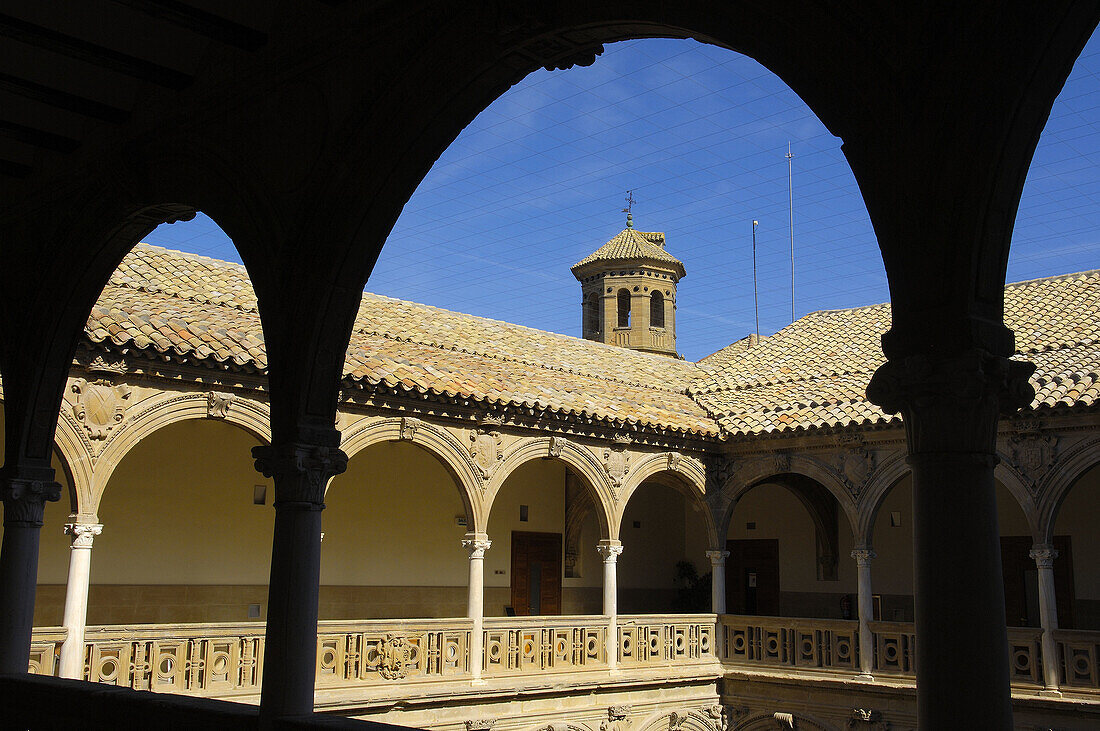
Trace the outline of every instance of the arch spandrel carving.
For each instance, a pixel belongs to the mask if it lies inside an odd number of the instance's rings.
[[[486,532],[488,510],[478,472],[468,450],[452,432],[415,417],[400,417],[379,419],[364,418],[354,422],[343,434],[341,447],[350,459],[363,450],[375,444],[393,441],[407,441],[425,450],[442,463],[454,480],[464,506],[469,530],[475,532]]]
[[[601,538],[617,538],[614,519],[615,494],[603,464],[590,449],[571,440],[557,436],[520,439],[506,448],[497,466],[485,485],[485,505],[486,517],[490,513],[493,501],[508,477],[521,466],[536,459],[558,459],[565,463],[580,477],[580,481],[590,489],[598,505],[596,512],[600,523]]]
[[[142,440],[162,428],[179,422],[196,419],[215,419],[241,428],[264,444],[270,444],[269,412],[267,404],[238,396],[222,411],[212,415],[210,391],[195,391],[184,393],[159,392],[129,408],[125,419],[107,438],[100,452],[92,461],[92,480],[89,501],[83,512],[94,517],[112,474],[123,458]]]

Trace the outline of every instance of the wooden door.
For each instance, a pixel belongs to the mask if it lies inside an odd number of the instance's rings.
[[[778,539],[743,539],[727,541],[727,549],[730,553],[726,566],[727,611],[732,614],[778,616],[780,612],[779,555]]]
[[[1038,573],[1035,561],[1028,555],[1035,542],[1030,536],[1001,536],[1001,547],[1007,626],[1040,627],[1038,601]],[[1053,567],[1059,627],[1069,629],[1074,627],[1073,607],[1075,602],[1071,544],[1069,536],[1055,536],[1053,544],[1059,555],[1055,560]]]
[[[512,606],[518,616],[539,615],[560,615],[562,594],[562,535],[558,533],[538,533],[513,531],[512,535],[511,572]]]

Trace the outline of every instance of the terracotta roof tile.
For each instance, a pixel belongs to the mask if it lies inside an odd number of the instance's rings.
[[[664,247],[665,243],[664,232],[642,232],[628,227],[597,250],[573,266],[570,270],[578,277],[584,276],[583,271],[593,264],[618,262],[625,263],[635,263],[646,260],[656,261],[673,269],[681,279],[686,274],[681,261],[667,252]]]

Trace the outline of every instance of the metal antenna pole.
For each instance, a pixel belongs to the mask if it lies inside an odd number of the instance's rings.
[[[789,142],[786,157],[788,164],[788,170],[790,217],[790,250],[791,272],[791,322],[795,322],[795,271],[794,248],[793,207],[793,186],[792,165],[793,155],[791,151],[791,143]]]
[[[752,240],[753,262],[754,301],[756,332],[756,342],[759,343],[760,336],[759,315],[757,277],[756,250],[756,229],[758,225],[758,220],[752,220]]]

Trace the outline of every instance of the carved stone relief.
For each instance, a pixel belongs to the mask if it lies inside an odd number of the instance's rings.
[[[216,419],[225,419],[228,414],[228,410],[231,403],[236,400],[236,396],[231,393],[225,393],[212,391],[208,393],[208,417]]]
[[[404,440],[413,440],[421,424],[421,420],[411,417],[402,417],[399,430],[399,439]]]
[[[630,444],[630,438],[625,435],[617,435],[611,445],[603,451],[604,465],[605,470],[609,477],[614,488],[621,488],[624,480],[630,469],[629,463],[630,457],[625,448]]]
[[[380,640],[375,649],[378,654],[378,667],[380,675],[387,680],[401,679],[407,676],[414,649],[408,638],[404,635],[388,632],[384,639]]]
[[[870,450],[859,435],[850,435],[846,434],[838,437],[837,441],[842,450],[833,457],[832,464],[839,478],[851,495],[858,499],[867,485],[876,465],[876,454]]]
[[[849,728],[867,729],[869,731],[888,731],[890,727],[890,723],[884,720],[882,712],[875,710],[858,708],[852,710],[846,725]]]
[[[548,457],[555,458],[559,458],[569,441],[566,438],[557,436],[551,436],[548,451]]]
[[[71,390],[76,395],[72,406],[74,418],[83,425],[92,440],[104,440],[112,429],[123,421],[125,416],[126,402],[131,394],[131,388],[125,385],[113,385],[110,381],[102,379],[91,382],[81,378],[73,383]]]
[[[608,719],[600,723],[600,731],[628,731],[631,725],[631,721],[627,717],[631,711],[630,706],[622,705],[608,707]]]
[[[1017,431],[1008,438],[1007,445],[1014,466],[1033,495],[1037,494],[1040,482],[1057,457],[1058,440],[1055,435],[1041,433],[1039,421],[1020,421],[1017,426]]]
[[[500,422],[486,421],[477,429],[470,432],[470,454],[483,480],[489,480],[503,456],[501,448],[503,438],[501,432],[491,429]]]

